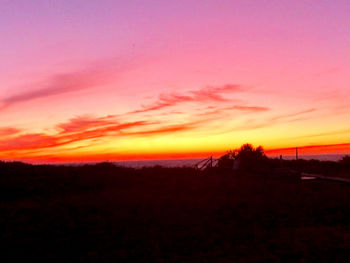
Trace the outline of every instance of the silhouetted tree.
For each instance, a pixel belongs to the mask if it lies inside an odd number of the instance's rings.
[[[268,159],[265,154],[263,147],[259,146],[260,147],[255,148],[250,144],[244,144],[238,149],[232,150],[228,152],[224,155],[219,158],[218,167],[233,167],[235,161],[240,170],[249,170],[247,171],[259,170],[264,167],[264,165]]]
[[[240,163],[240,168],[246,170],[258,170],[262,168],[264,161],[268,159],[267,158],[262,147],[260,146],[256,148],[255,148],[250,144],[246,144],[242,145],[238,152],[236,159],[238,159]]]

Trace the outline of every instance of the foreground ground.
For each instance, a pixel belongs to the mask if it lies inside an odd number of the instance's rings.
[[[0,171],[0,236],[2,241],[0,262],[276,262],[348,262],[350,255],[350,185],[324,181],[301,181],[297,175],[233,175],[218,171],[203,173],[190,169],[180,169],[150,168],[138,170],[117,168],[106,164],[102,165],[81,167],[35,167],[16,164]]]

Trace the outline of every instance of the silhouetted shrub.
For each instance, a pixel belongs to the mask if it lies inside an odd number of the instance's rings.
[[[237,157],[238,151],[239,150],[230,150],[224,155],[219,158],[218,163],[218,167],[223,168],[233,168],[235,158]]]
[[[344,156],[340,161],[340,163],[345,164],[350,164],[350,156],[348,155]]]
[[[338,162],[345,167],[345,168],[350,169],[350,156],[348,155],[345,156]]]

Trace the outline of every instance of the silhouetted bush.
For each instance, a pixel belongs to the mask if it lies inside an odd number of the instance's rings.
[[[350,156],[348,155],[347,155],[343,157],[339,162],[345,170],[350,171]]]
[[[237,157],[238,151],[239,150],[230,150],[224,155],[219,158],[218,163],[218,167],[223,168],[233,168],[235,158]]]
[[[343,157],[340,161],[341,164],[345,165],[350,166],[350,156],[348,155],[347,155]]]

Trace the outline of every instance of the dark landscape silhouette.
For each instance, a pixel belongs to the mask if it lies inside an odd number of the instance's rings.
[[[75,166],[31,165],[18,162],[0,162],[0,227],[2,243],[1,262],[236,262],[347,262],[350,255],[350,217],[348,208],[350,200],[350,184],[320,180],[301,180],[301,172],[328,176],[350,178],[350,159],[347,155],[339,162],[273,159],[266,157],[262,147],[255,148],[247,143],[239,149],[230,151],[219,159],[216,167],[211,167],[201,170],[190,167],[174,168],[155,167],[136,169],[117,166],[111,163]],[[237,159],[240,164],[234,168]]]

